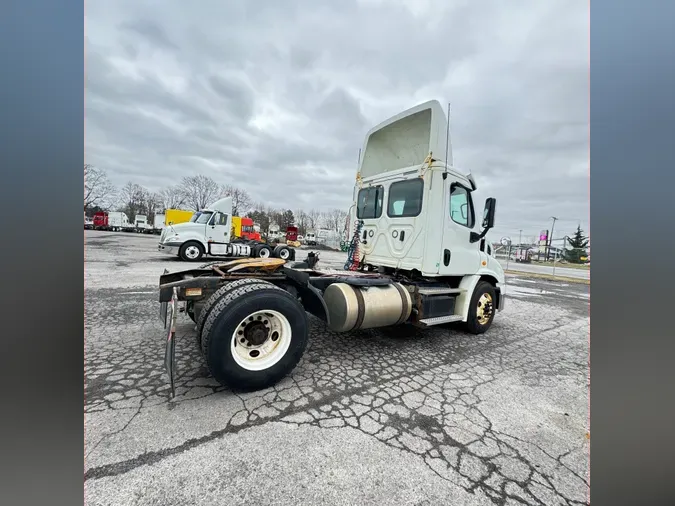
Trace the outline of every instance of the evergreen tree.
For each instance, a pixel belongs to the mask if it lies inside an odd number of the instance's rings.
[[[579,225],[573,237],[569,238],[568,241],[571,248],[565,251],[565,259],[571,263],[582,263],[581,257],[585,257],[587,254],[586,249],[588,245],[588,238],[583,235],[583,231]]]

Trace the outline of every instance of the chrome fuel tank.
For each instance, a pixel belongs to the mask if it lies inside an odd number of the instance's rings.
[[[388,326],[402,323],[408,319],[412,310],[412,301],[409,293],[404,286],[398,283],[392,283],[391,285],[362,287],[354,286],[344,283],[333,283],[325,290],[324,297],[328,310],[331,330],[339,332]]]

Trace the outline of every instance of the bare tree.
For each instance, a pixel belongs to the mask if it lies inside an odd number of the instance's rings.
[[[253,202],[249,194],[245,190],[237,188],[232,185],[224,185],[221,190],[221,195],[232,197],[232,212],[234,216],[245,215],[251,211],[252,203]]]
[[[295,211],[294,216],[295,214],[295,219],[297,224],[299,233],[302,235],[306,234],[308,221],[309,222],[307,214],[304,210],[300,209]]]
[[[184,204],[185,200],[185,196],[178,185],[174,185],[163,189],[159,192],[158,197],[160,199],[162,208],[161,211],[164,212],[168,209],[178,209]]]
[[[339,234],[343,232],[347,217],[347,212],[341,209],[334,209],[325,213],[325,221],[327,228],[328,228]]]
[[[150,192],[142,186],[130,181],[121,189],[120,196],[120,210],[126,213],[130,221],[134,221],[136,214],[143,214],[148,215],[153,213],[151,211],[154,205],[151,201]]]
[[[109,180],[105,171],[90,164],[84,164],[84,211],[86,212],[88,208],[96,206],[101,207],[108,207],[111,203],[111,199],[115,198],[116,189]]]
[[[181,182],[180,188],[181,192],[184,197],[184,204],[193,210],[198,211],[203,209],[208,205],[214,202],[217,198],[221,196],[221,189],[218,183],[211,178],[200,174],[195,176],[184,177]]]
[[[315,209],[311,209],[306,215],[308,227],[311,229],[317,230],[315,229],[320,226],[321,213]]]

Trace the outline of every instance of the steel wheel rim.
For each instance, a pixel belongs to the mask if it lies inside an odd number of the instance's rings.
[[[259,252],[259,257],[262,258],[269,258],[270,254],[270,253],[269,249],[265,248],[261,248]]]
[[[195,246],[191,245],[186,248],[185,253],[186,257],[190,259],[194,259],[198,258],[199,254],[199,249]]]
[[[484,325],[488,323],[494,311],[493,302],[492,296],[488,293],[483,293],[479,299],[477,305],[477,320],[480,325]]]
[[[239,366],[250,371],[259,371],[268,369],[280,361],[289,349],[292,335],[290,321],[282,314],[273,310],[264,310],[255,312],[244,318],[233,332],[230,349],[232,357]]]
[[[282,249],[279,253],[279,257],[284,260],[287,260],[290,256],[290,251],[286,249]]]

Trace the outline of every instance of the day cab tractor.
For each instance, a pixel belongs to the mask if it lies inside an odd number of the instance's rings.
[[[212,257],[277,258],[284,261],[295,259],[295,250],[285,245],[280,245],[274,248],[266,244],[253,240],[241,237],[233,237],[232,214],[232,197],[225,197],[193,215],[188,222],[166,225],[161,234],[158,246],[158,251],[171,255],[176,255],[184,261],[197,261],[208,255]]]
[[[296,226],[288,226],[286,232],[285,238],[286,240],[286,244],[290,246],[297,247],[295,248],[302,246],[299,240],[298,229]]]
[[[258,242],[262,242],[261,235],[258,231],[255,230],[253,219],[245,217],[232,216],[232,224],[233,230],[232,234],[234,238]]]
[[[405,111],[381,123],[367,133],[360,158],[353,196],[352,218],[353,234],[344,271],[318,268],[318,255],[311,251],[303,262],[284,262],[279,259],[264,259],[215,262],[196,268],[161,275],[159,290],[160,316],[167,330],[165,363],[172,389],[175,369],[175,324],[178,312],[186,312],[196,325],[196,339],[211,373],[220,384],[239,390],[257,390],[273,385],[292,371],[304,353],[309,338],[307,312],[323,320],[328,328],[337,333],[376,328],[423,328],[453,322],[461,323],[470,334],[482,334],[490,328],[497,311],[504,308],[504,273],[484,237],[494,225],[496,200],[488,197],[478,231],[473,196],[477,186],[471,175],[466,175],[453,166],[445,114],[438,101],[429,101]]]

